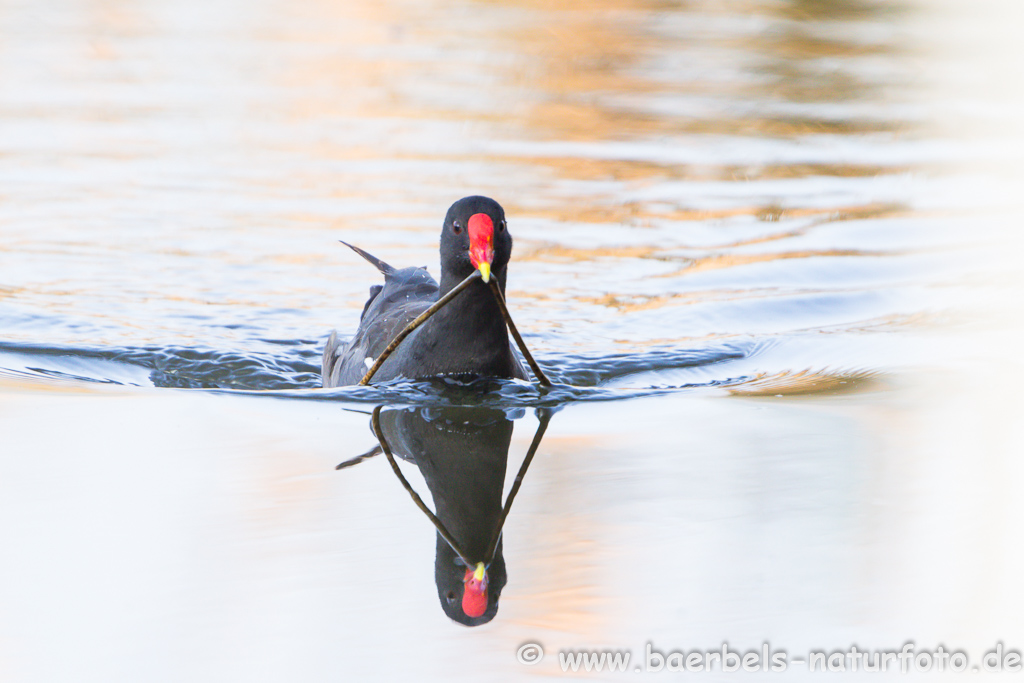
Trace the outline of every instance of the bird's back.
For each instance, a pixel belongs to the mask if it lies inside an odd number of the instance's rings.
[[[336,332],[332,332],[324,350],[322,365],[323,386],[327,388],[355,384],[360,381],[374,361],[393,339],[414,319],[438,299],[439,288],[437,283],[424,268],[410,267],[398,270],[380,268],[385,275],[385,284],[372,287],[357,330],[347,344],[338,340]]]

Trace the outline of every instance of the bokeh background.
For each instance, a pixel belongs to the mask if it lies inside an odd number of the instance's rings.
[[[809,650],[963,648],[975,664],[997,642],[1024,648],[1020,364],[1024,60],[1017,41],[1024,11],[1017,2],[822,0],[681,1],[279,0],[0,0],[0,549],[0,678],[6,681],[363,680],[558,677],[557,651],[568,647],[663,650],[784,648],[793,658]],[[503,203],[515,241],[508,302],[536,357],[563,385],[547,400],[557,411],[504,530],[509,580],[492,623],[469,630],[446,619],[433,588],[434,532],[379,458],[336,473],[334,465],[374,445],[363,413],[377,401],[423,400],[406,386],[385,394],[318,390],[318,354],[330,330],[353,331],[376,272],[335,241],[348,240],[396,265],[436,265],[437,235],[448,204],[477,192]],[[546,399],[526,386],[505,396],[520,412],[509,458],[516,468],[538,423],[531,409]],[[548,657],[527,668],[514,655],[525,641],[542,643]]]

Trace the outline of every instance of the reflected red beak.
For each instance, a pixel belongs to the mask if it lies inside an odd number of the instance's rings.
[[[475,568],[467,569],[464,580],[464,592],[462,602],[463,612],[470,617],[479,617],[485,613],[488,602],[487,590],[489,578],[483,563],[479,562]]]
[[[490,269],[493,259],[493,240],[494,226],[490,217],[482,213],[477,213],[470,217],[468,223],[468,232],[470,239],[470,245],[469,252],[472,265],[480,271],[484,282],[488,282],[490,274]]]

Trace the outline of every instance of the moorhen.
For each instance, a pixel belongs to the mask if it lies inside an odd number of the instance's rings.
[[[468,627],[490,622],[497,613],[500,594],[508,581],[500,534],[502,520],[502,494],[514,422],[502,410],[481,407],[433,406],[428,408],[390,408],[379,413],[381,430],[394,454],[418,467],[433,498],[436,516],[465,553],[466,563],[440,534],[436,534],[435,581],[441,606],[449,618]],[[486,556],[497,536],[497,544],[491,559]]]
[[[385,284],[372,286],[357,330],[347,345],[338,340],[336,331],[332,331],[324,350],[322,364],[322,385],[326,388],[357,384],[384,349],[411,321],[476,270],[482,275],[406,338],[385,361],[374,376],[375,382],[398,378],[417,379],[448,375],[461,379],[484,377],[528,379],[525,370],[510,346],[507,330],[498,304],[486,281],[493,276],[504,294],[512,243],[502,207],[495,200],[481,196],[470,196],[455,202],[447,212],[440,239],[440,285],[422,268],[413,267],[397,269],[356,247],[349,246],[377,268],[385,277]]]

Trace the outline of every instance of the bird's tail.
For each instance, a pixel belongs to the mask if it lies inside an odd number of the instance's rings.
[[[379,270],[382,274],[387,275],[394,273],[396,269],[392,266],[365,251],[360,248],[341,240],[338,241],[347,246],[365,259]]]

